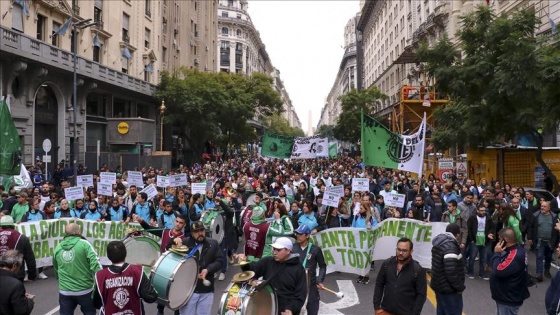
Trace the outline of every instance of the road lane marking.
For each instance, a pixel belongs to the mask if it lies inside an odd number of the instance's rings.
[[[320,301],[319,313],[323,315],[341,315],[345,314],[337,310],[344,309],[356,305],[360,303],[358,294],[352,280],[337,280],[339,291],[345,293],[343,298],[331,303],[325,303],[322,301]]]
[[[58,306],[49,312],[44,315],[54,315],[55,313],[59,311],[60,307],[61,306]]]
[[[430,302],[434,307],[437,311],[437,302],[436,298],[435,293],[431,287],[430,286],[431,279],[431,275],[427,273],[426,272],[427,281],[428,279],[427,290],[427,297]],[[465,312],[462,312],[462,315],[466,315]]]

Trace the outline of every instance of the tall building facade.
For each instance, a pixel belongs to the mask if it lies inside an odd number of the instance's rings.
[[[95,168],[96,150],[98,146],[105,152],[121,152],[130,156],[141,155],[160,148],[170,149],[161,145],[159,104],[152,98],[162,70],[171,70],[179,66],[217,69],[216,57],[216,1],[94,0],[17,0],[13,1],[0,1],[0,31],[0,93],[7,100],[22,143],[23,163],[32,164],[37,156],[43,156],[42,144],[44,139],[52,140],[51,166],[62,160],[73,161]],[[73,106],[73,71],[76,64],[77,106]],[[76,44],[74,45],[72,27],[73,23],[82,23],[77,32]],[[111,168],[121,164],[126,165],[126,161],[113,161]],[[78,143],[78,154],[73,156],[73,144]],[[77,58],[72,58],[75,51]]]
[[[269,57],[264,44],[261,39],[259,33],[254,26],[247,11],[248,5],[248,1],[244,0],[219,0],[218,11],[218,44],[219,46],[217,58],[219,71],[234,73],[243,73],[249,75],[255,72],[265,73],[273,76],[274,68]]]
[[[381,1],[365,0],[363,4],[360,18],[357,24],[357,28],[360,50],[358,60],[363,89],[375,84],[387,96],[387,100],[377,106],[376,113],[381,116],[388,115],[392,109],[400,100],[399,95],[400,88],[405,84],[417,86],[421,84],[430,85],[423,65],[416,60],[413,51],[420,41],[425,40],[430,44],[434,43],[446,33],[452,40],[460,25],[460,16],[473,11],[479,5],[488,5],[486,0],[467,0],[463,1],[441,0],[425,0]],[[558,6],[557,1],[546,0],[513,1],[497,0],[488,1],[496,14],[530,7],[534,7],[541,20],[539,33],[550,31],[547,15],[560,14],[554,7]]]
[[[359,14],[349,20],[344,29],[344,52],[335,81],[328,95],[324,106],[321,111],[321,115],[318,122],[317,129],[322,125],[336,125],[338,118],[342,111],[340,97],[353,89],[358,89],[358,78],[359,74],[357,66],[357,47],[356,24],[359,19]]]

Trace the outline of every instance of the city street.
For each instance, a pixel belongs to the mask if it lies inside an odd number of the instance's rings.
[[[346,296],[339,300],[334,294],[322,291],[320,315],[344,315],[373,314],[372,300],[377,272],[377,268],[370,273],[371,279],[370,283],[366,285],[355,283],[356,276],[351,274],[335,273],[327,275],[325,286],[336,291],[342,290]],[[51,315],[58,314],[58,304],[57,285],[52,268],[45,271],[49,279],[26,283],[27,291],[36,295],[35,300],[36,304],[33,314],[42,314]],[[471,280],[467,278],[466,283],[467,288],[464,294],[464,314],[495,314],[494,303],[490,296],[489,282],[481,279]],[[542,314],[544,310],[544,296],[551,280],[545,278],[544,282],[530,288],[531,297],[521,306],[520,314]],[[216,314],[218,309],[223,292],[234,273],[238,271],[239,267],[231,267],[227,274],[226,281],[216,281],[216,292],[212,314]],[[435,314],[435,295],[429,288],[428,297],[421,314],[428,315]],[[155,315],[157,311],[155,304],[146,304],[146,312],[150,315]],[[534,275],[534,254],[529,257],[531,266],[530,271]],[[165,314],[173,314],[170,310]],[[557,272],[554,267],[552,273]],[[75,314],[82,314],[77,310]],[[377,266],[382,264],[378,261]]]

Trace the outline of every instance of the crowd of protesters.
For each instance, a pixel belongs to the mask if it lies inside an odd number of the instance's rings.
[[[251,157],[220,160],[187,166],[183,165],[171,170],[148,167],[139,168],[145,185],[156,184],[157,175],[186,174],[188,184],[180,187],[157,187],[158,193],[153,199],[141,192],[142,188],[127,184],[127,171],[118,166],[112,169],[105,165],[92,173],[80,167],[80,174],[93,173],[94,185],[84,189],[84,200],[67,201],[63,189],[70,187],[70,172],[60,164],[49,181],[37,175],[45,174],[40,163],[29,168],[35,187],[16,192],[13,188],[0,187],[2,213],[11,215],[16,223],[67,217],[76,217],[88,220],[130,222],[135,214],[149,225],[172,229],[177,215],[185,216],[190,223],[200,220],[201,213],[206,209],[226,207],[236,214],[225,224],[232,226],[227,233],[223,248],[231,263],[233,254],[237,251],[244,221],[241,215],[249,199],[264,210],[264,220],[278,221],[286,235],[291,234],[301,225],[306,225],[314,234],[322,230],[337,227],[372,228],[387,218],[406,218],[429,222],[447,222],[457,224],[460,228],[459,242],[467,276],[474,280],[475,260],[479,261],[478,276],[488,281],[492,251],[497,241],[493,236],[504,227],[512,228],[519,244],[530,246],[536,251],[536,280],[541,281],[550,276],[552,253],[558,244],[560,225],[558,206],[559,197],[549,198],[510,184],[502,185],[498,182],[489,182],[483,178],[476,182],[460,173],[445,182],[432,175],[418,179],[405,172],[375,167],[366,167],[357,160],[344,156],[336,159],[286,160]],[[112,196],[98,195],[96,187],[101,171],[118,173]],[[344,194],[337,207],[323,206],[323,196],[328,186],[344,186]],[[404,207],[385,206],[385,200],[392,194],[406,195]],[[352,191],[352,178],[368,178],[369,191]],[[212,182],[205,194],[191,194],[191,183]],[[357,281],[364,284],[369,282],[369,276],[360,276]],[[220,280],[224,279],[225,268],[220,275]]]

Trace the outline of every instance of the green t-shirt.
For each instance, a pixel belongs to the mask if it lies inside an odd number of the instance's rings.
[[[21,222],[23,216],[29,209],[30,208],[28,203],[27,202],[23,205],[19,204],[21,203],[16,203],[13,207],[11,213],[11,215],[15,223]]]
[[[481,218],[477,216],[477,220],[478,224],[477,231],[475,239],[475,242],[476,246],[485,246],[486,241],[485,228],[486,221],[486,217]]]

